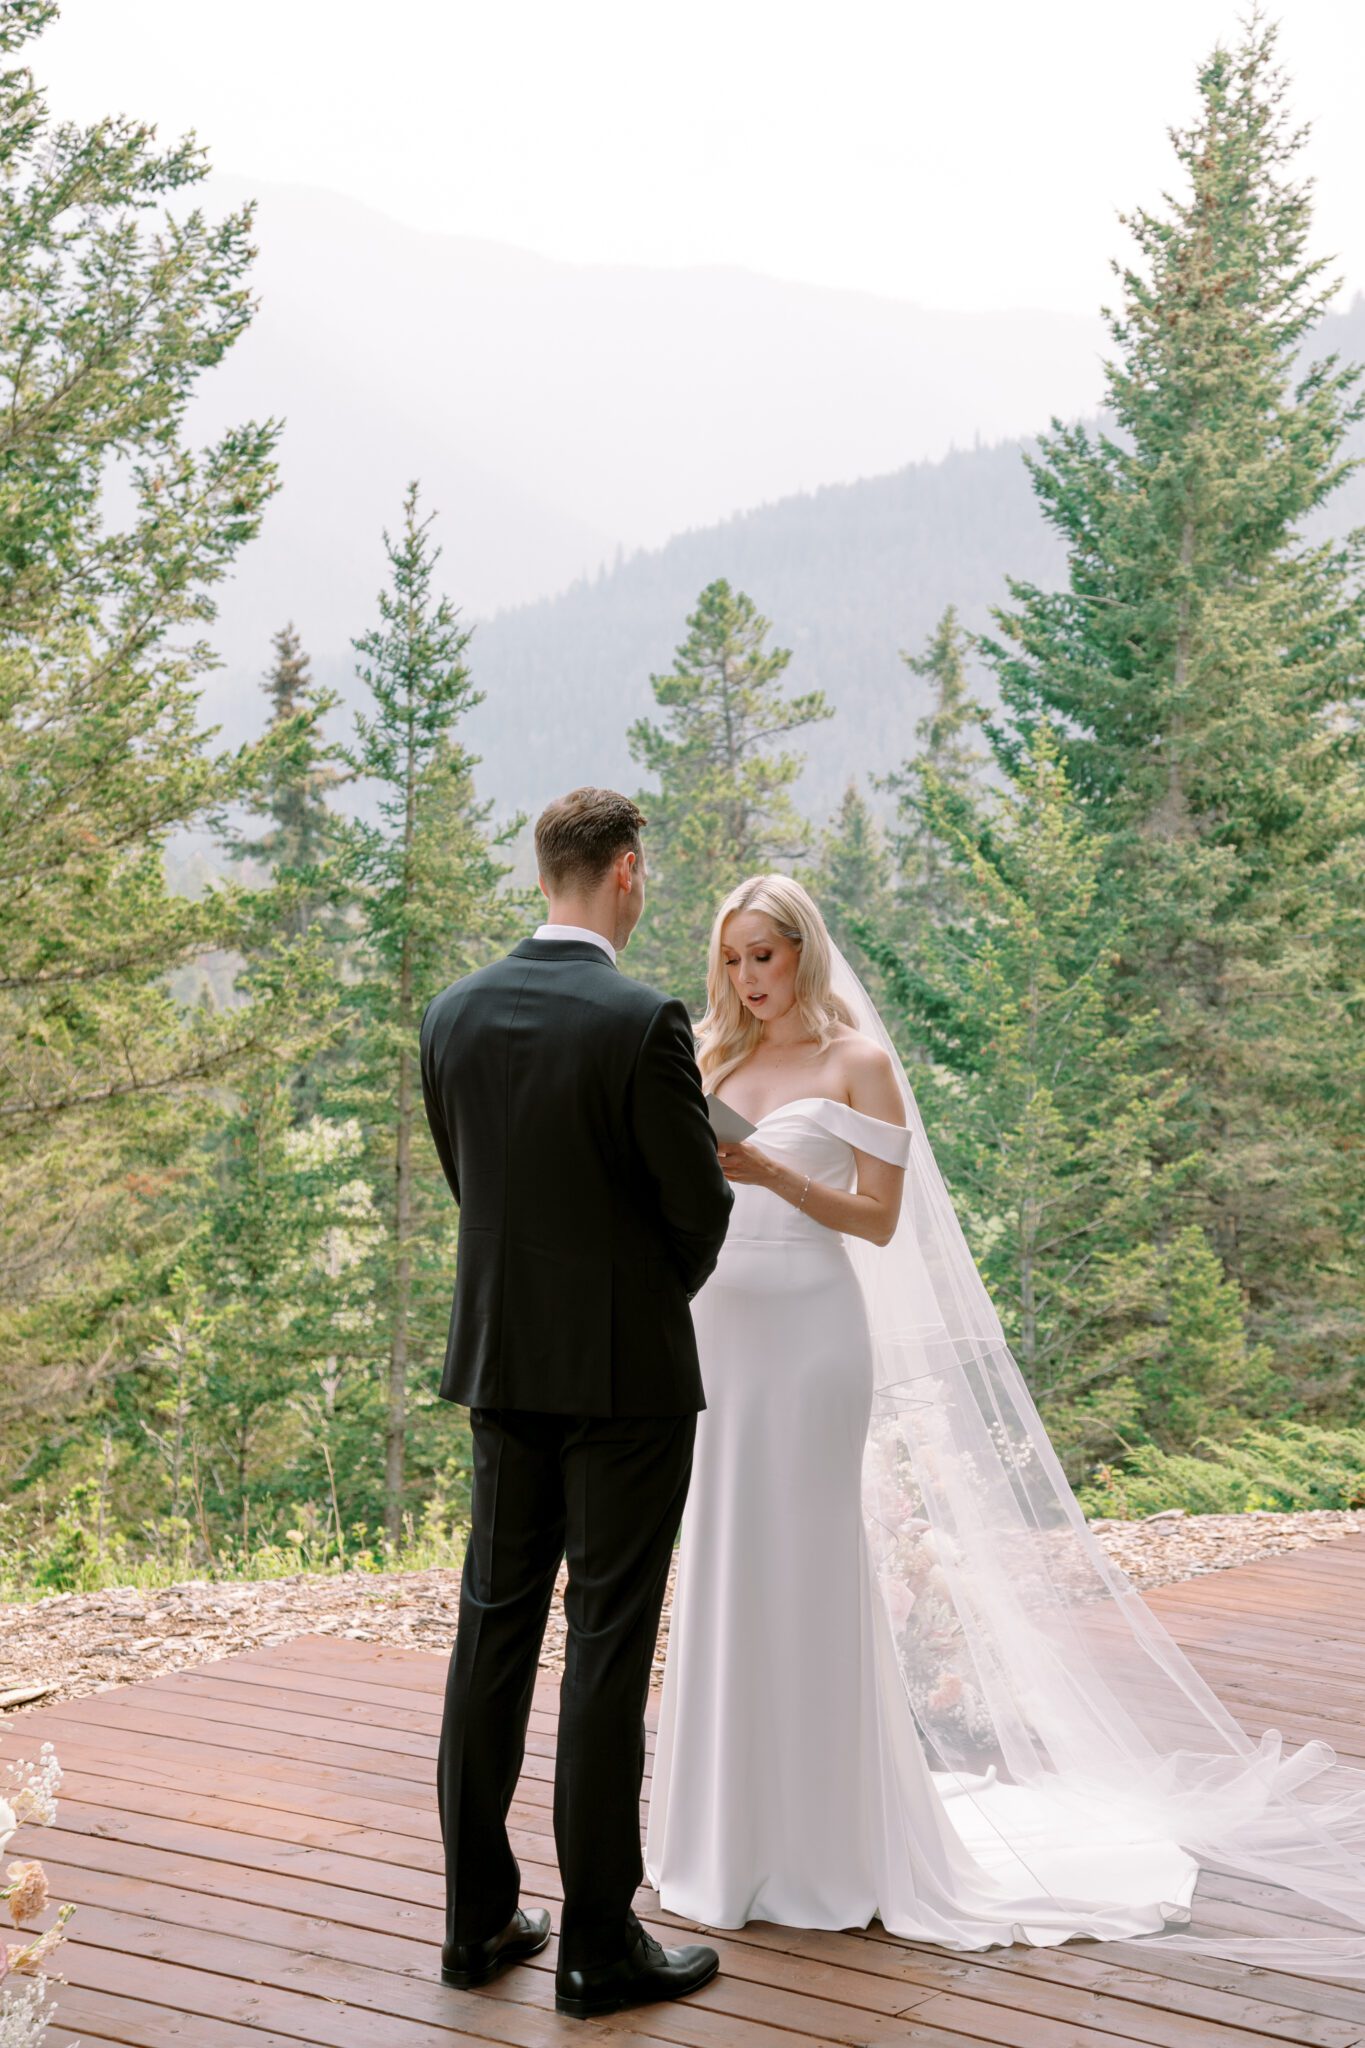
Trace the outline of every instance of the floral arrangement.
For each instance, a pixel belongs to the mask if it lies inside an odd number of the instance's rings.
[[[52,1926],[40,1935],[14,1944],[0,1939],[0,2048],[37,2048],[56,2007],[49,2002],[44,1966],[62,1939],[74,1906],[62,1905]],[[0,1767],[0,1856],[16,1830],[24,1824],[51,1825],[57,1816],[56,1792],[62,1778],[52,1743],[44,1743],[37,1761],[13,1760]],[[10,1861],[0,1892],[16,1930],[42,1912],[49,1903],[49,1884],[39,1861]]]
[[[979,1660],[989,1649],[979,1630],[970,1642],[960,1605],[967,1589],[959,1548],[946,1526],[934,1527],[925,1489],[935,1485],[943,1525],[951,1519],[942,1496],[947,1482],[953,1506],[965,1519],[980,1512],[984,1489],[972,1458],[949,1442],[943,1416],[929,1404],[915,1418],[913,1454],[903,1416],[894,1412],[875,1419],[867,1442],[865,1474],[873,1562],[910,1705],[937,1761],[953,1769],[998,1762],[995,1720],[983,1689]]]

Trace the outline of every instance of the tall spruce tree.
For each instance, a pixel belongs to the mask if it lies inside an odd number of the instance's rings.
[[[455,738],[459,722],[481,699],[463,657],[470,635],[433,581],[440,550],[433,546],[415,482],[406,493],[401,532],[385,539],[391,583],[379,596],[380,624],[354,641],[372,709],[357,716],[357,738],[348,763],[376,798],[377,821],[362,820],[353,827],[347,865],[359,907],[358,979],[348,995],[360,1022],[357,1100],[368,1131],[385,1228],[376,1296],[386,1331],[385,1526],[390,1543],[401,1536],[413,1357],[430,1366],[439,1356],[454,1256],[454,1218],[422,1112],[418,1071],[418,1027],[425,1004],[441,986],[482,962],[511,931],[518,911],[498,887],[508,870],[493,854],[521,828],[521,818],[490,835],[491,804],[476,802],[473,781],[476,759]],[[420,1388],[424,1405],[434,1402],[435,1374],[428,1370]]]
[[[226,841],[233,860],[260,864],[267,869],[277,907],[276,927],[285,937],[299,939],[310,933],[321,943],[332,975],[338,982],[349,973],[348,949],[352,936],[353,906],[346,901],[342,859],[346,822],[330,800],[346,780],[341,747],[327,737],[323,723],[339,702],[336,693],[320,688],[311,676],[309,659],[291,622],[274,635],[274,662],[262,681],[270,708],[269,734],[294,734],[294,743],[271,764],[256,807],[259,828],[254,834],[235,832]],[[342,1054],[334,1037],[320,1041],[292,1070],[289,1083],[295,1121],[301,1124],[325,1110]]]
[[[907,930],[949,917],[961,907],[954,894],[955,870],[919,803],[921,769],[931,772],[939,789],[967,800],[990,755],[980,740],[984,707],[970,693],[967,676],[967,638],[953,606],[945,608],[921,655],[902,654],[906,667],[930,686],[930,709],[913,729],[920,746],[916,755],[879,784],[897,799],[897,828],[892,838],[902,925]]]
[[[263,682],[270,709],[269,730],[298,732],[298,744],[272,764],[261,794],[267,827],[255,837],[241,836],[232,843],[234,858],[263,862],[277,879],[294,883],[294,894],[286,914],[286,928],[300,935],[321,920],[328,937],[339,937],[343,928],[325,874],[338,849],[338,817],[330,800],[345,778],[340,765],[341,751],[324,736],[323,722],[339,701],[335,693],[320,688],[310,674],[310,661],[291,622],[273,636],[274,661]]]
[[[808,853],[813,833],[789,794],[802,768],[802,757],[788,748],[773,752],[773,744],[834,713],[819,689],[786,699],[782,680],[791,651],[764,646],[771,627],[750,598],[720,579],[703,589],[670,673],[650,679],[664,721],[639,720],[629,731],[631,758],[660,784],[638,798],[649,820],[646,860],[651,902],[631,948],[640,972],[685,999],[696,1014],[704,1007],[706,956],[711,921],[720,899],[742,876],[761,869],[790,868]]]
[[[197,723],[198,681],[215,661],[204,634],[215,614],[214,590],[253,533],[275,484],[273,423],[242,425],[196,453],[185,439],[186,412],[200,378],[222,360],[250,322],[251,212],[165,211],[208,167],[192,141],[160,151],[149,128],[125,119],[56,125],[19,54],[54,16],[50,5],[12,1],[0,10],[0,390],[0,897],[0,1406],[6,1414],[0,1485],[47,1452],[41,1439],[55,1400],[71,1414],[138,1351],[144,1310],[177,1229],[162,1200],[202,1119],[205,1087],[228,1085],[259,1057],[310,1044],[326,987],[279,934],[265,896],[212,887],[191,901],[167,888],[164,859],[171,834],[251,803],[302,733],[289,725],[258,746],[218,753]],[[186,1011],[171,994],[170,975],[205,953],[255,950],[261,962],[251,1002]]]
[[[1291,176],[1302,134],[1289,127],[1273,29],[1255,19],[1237,49],[1217,49],[1200,72],[1196,125],[1173,138],[1185,188],[1164,217],[1140,211],[1128,221],[1139,250],[1110,327],[1116,352],[1106,372],[1113,432],[1055,426],[1032,467],[1039,505],[1069,545],[1069,584],[1058,593],[1016,583],[997,638],[983,643],[1015,725],[995,733],[1003,755],[1018,754],[1043,713],[1062,725],[1067,774],[1081,802],[1111,830],[1104,885],[1124,910],[1123,967],[1115,998],[1159,1008],[1158,1060],[1184,1080],[1172,1149],[1203,1154],[1186,1207],[1251,1303],[1255,1328],[1318,1399],[1337,1398],[1361,1347],[1361,1248],[1347,1240],[1349,1134],[1361,1138],[1359,937],[1365,795],[1358,738],[1365,665],[1365,537],[1310,542],[1303,528],[1348,472],[1344,438],[1363,413],[1357,370],[1304,352],[1334,287],[1309,249],[1309,192]]]
[[[973,799],[926,767],[917,794],[926,829],[934,833],[963,913],[956,920],[923,924],[914,948],[868,937],[902,1033],[927,1054],[915,1084],[933,1143],[1016,1357],[1073,1477],[1135,1437],[1181,1442],[1250,1408],[1267,1390],[1266,1359],[1246,1346],[1238,1298],[1196,1229],[1174,1255],[1165,1250],[1172,1206],[1188,1167],[1160,1164],[1164,1125],[1179,1096],[1171,1076],[1152,1071],[1150,1015],[1116,1024],[1112,993],[1123,945],[1123,926],[1101,887],[1104,847],[1068,790],[1058,735],[1042,720],[1017,759],[1012,783]],[[1194,1328],[1193,1298],[1203,1303],[1201,1330],[1217,1332],[1178,1361],[1179,1406],[1158,1367],[1171,1359],[1154,1330]]]
[[[818,902],[831,935],[860,978],[866,979],[875,966],[862,944],[858,931],[866,926],[883,933],[889,928],[892,914],[892,865],[890,851],[881,827],[856,783],[849,781],[835,815],[821,835],[815,864],[800,877]]]

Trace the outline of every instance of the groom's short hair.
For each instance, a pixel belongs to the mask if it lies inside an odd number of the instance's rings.
[[[587,887],[597,883],[622,851],[642,852],[640,834],[647,821],[632,799],[614,790],[584,785],[547,804],[535,825],[535,847],[539,873],[552,888]]]

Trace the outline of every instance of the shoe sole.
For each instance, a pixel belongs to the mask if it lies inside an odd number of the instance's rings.
[[[526,1960],[542,1952],[552,1937],[548,1930],[533,1946],[521,1946],[494,1959],[492,1963],[478,1971],[457,1971],[441,1966],[441,1981],[452,1988],[465,1989],[479,1988],[515,1964]]]
[[[664,1991],[633,1996],[628,1993],[603,2000],[575,1999],[556,1994],[555,2009],[560,2015],[583,2019],[599,2017],[635,2006],[668,2001],[691,1995],[712,1981],[719,1972],[720,1964],[718,1959],[708,1973],[688,1986],[686,1990]]]

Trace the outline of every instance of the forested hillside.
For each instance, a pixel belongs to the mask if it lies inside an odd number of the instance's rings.
[[[413,1055],[425,1001],[510,943],[538,914],[513,863],[524,807],[583,778],[638,790],[649,817],[650,902],[628,965],[699,1006],[714,907],[744,872],[778,866],[806,877],[897,1035],[967,1238],[1059,1454],[1091,1505],[1190,1490],[1238,1506],[1347,1504],[1365,1398],[1365,556],[1363,304],[1332,316],[1271,30],[1258,21],[1199,70],[1197,126],[1176,136],[1173,198],[1132,221],[1135,250],[1109,330],[1103,425],[1044,421],[1031,451],[1006,442],[779,501],[630,558],[550,601],[477,622],[459,544],[420,480],[367,469],[370,577],[314,535],[330,639],[316,645],[269,548],[291,445],[272,409],[235,411],[227,370],[257,319],[252,211],[203,205],[203,156],[144,127],[55,123],[17,53],[42,34],[43,8],[10,11],[0,121],[9,143],[0,253],[12,317],[0,325],[0,548],[5,564],[0,715],[0,1581],[21,1588],[449,1553],[468,1503],[468,1436],[437,1396],[458,1220],[423,1123]],[[222,597],[256,591],[251,682],[226,669]],[[326,418],[338,471],[365,438],[338,401]],[[210,731],[226,687],[241,692],[230,746]]]
[[[498,614],[477,627],[470,657],[489,700],[470,724],[471,741],[485,757],[484,784],[510,806],[532,806],[550,789],[582,780],[618,780],[628,773],[624,728],[649,704],[648,676],[667,668],[695,592],[722,575],[752,595],[792,654],[792,688],[823,688],[835,708],[798,786],[798,799],[817,816],[828,813],[847,779],[907,751],[915,722],[928,708],[928,692],[897,659],[900,650],[919,647],[949,603],[970,631],[986,627],[992,607],[1005,601],[1009,576],[1048,585],[1062,573],[1063,549],[1041,516],[1024,460],[1031,444],[1011,442],[784,500],[639,554],[552,600]],[[1325,318],[1307,353],[1365,360],[1365,298],[1357,298],[1348,313]],[[1306,533],[1341,533],[1365,522],[1365,476],[1357,474],[1304,524]],[[1356,428],[1351,446],[1365,454],[1365,429]]]

